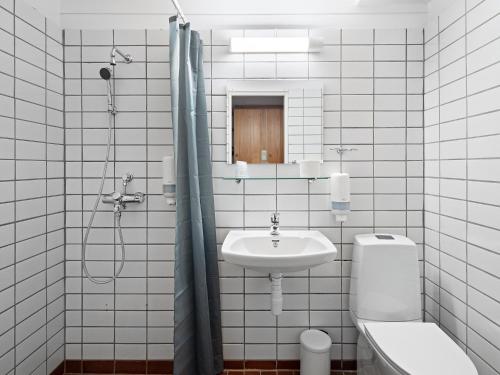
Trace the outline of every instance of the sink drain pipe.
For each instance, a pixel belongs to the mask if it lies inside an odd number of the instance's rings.
[[[282,295],[282,288],[281,284],[282,280],[282,273],[270,273],[271,287],[271,310],[272,314],[276,316],[282,313],[283,298]]]

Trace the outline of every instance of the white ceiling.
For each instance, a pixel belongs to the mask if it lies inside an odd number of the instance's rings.
[[[351,13],[366,12],[420,12],[426,10],[427,0],[303,0],[178,0],[185,13],[195,15],[224,14],[323,14],[345,12]],[[174,9],[170,0],[84,0],[63,0],[61,6],[62,14],[86,12],[99,13],[103,12],[140,13],[167,12],[172,13]]]
[[[306,26],[355,27],[420,27],[424,25],[428,7],[428,0],[223,0],[178,0],[184,12],[195,27],[201,29],[228,27],[302,27]],[[167,26],[168,17],[176,13],[170,0],[27,0],[43,12],[53,15],[60,12],[60,20],[63,27],[72,28],[160,28]]]
[[[374,3],[381,4],[387,3],[400,4],[425,4],[429,2],[428,0],[362,0],[358,1],[361,3],[374,4]]]

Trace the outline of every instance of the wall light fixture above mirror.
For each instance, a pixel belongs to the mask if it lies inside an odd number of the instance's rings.
[[[323,40],[319,38],[301,37],[231,37],[230,50],[233,53],[292,53],[315,52],[319,52],[323,44]]]
[[[228,82],[227,91],[227,163],[233,164],[240,160],[252,164],[273,164],[292,163],[302,160],[322,160],[323,146],[323,110],[322,87],[321,82],[310,80],[244,80]]]

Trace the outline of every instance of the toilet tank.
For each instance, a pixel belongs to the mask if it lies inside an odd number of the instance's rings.
[[[418,320],[422,319],[420,280],[417,250],[415,243],[409,239],[403,236],[384,234],[366,234],[355,236],[353,253],[350,290],[350,309],[352,314],[359,319],[379,321],[405,321]]]

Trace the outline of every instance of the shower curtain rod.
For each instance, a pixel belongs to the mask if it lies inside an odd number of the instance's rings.
[[[177,10],[178,15],[182,20],[185,23],[189,22],[187,20],[187,19],[182,11],[182,10],[177,0],[172,0],[172,2],[174,6]]]

